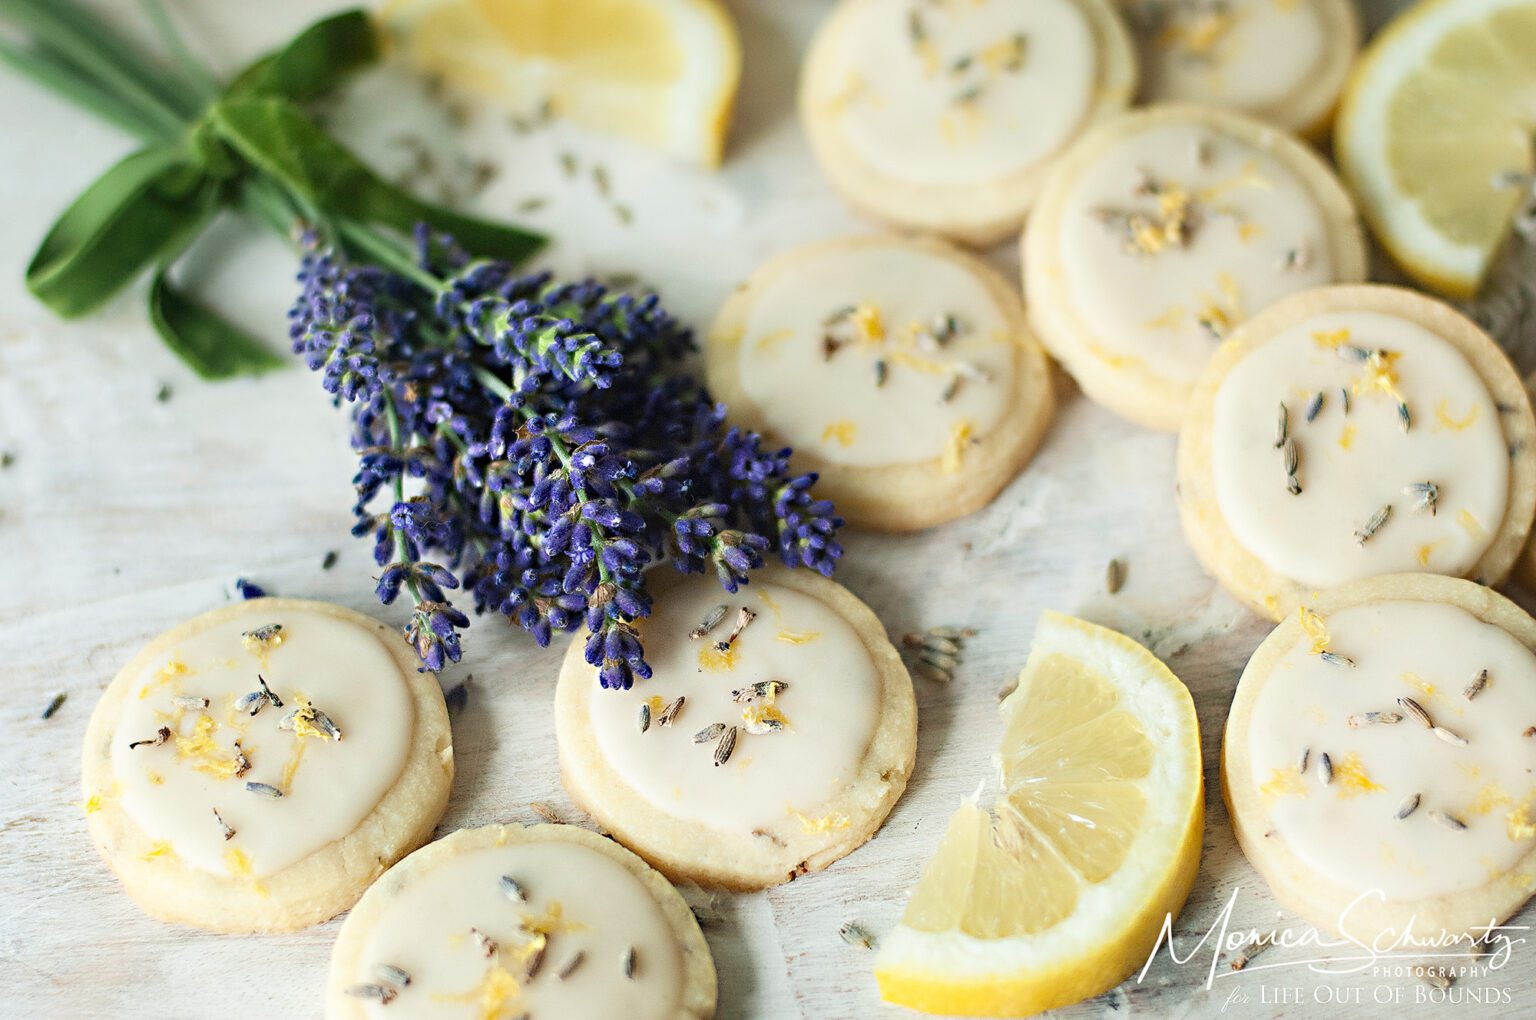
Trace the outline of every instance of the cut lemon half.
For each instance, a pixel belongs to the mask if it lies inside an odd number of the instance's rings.
[[[1027,1016],[1102,993],[1144,966],[1165,920],[1180,911],[1198,871],[1203,821],[1201,755],[1197,718],[1188,690],[1157,658],[1122,634],[1049,611],[1042,616],[1018,687],[1001,705],[1005,731],[999,753],[1003,787],[990,812],[973,803],[961,806],[911,895],[901,922],[883,941],[875,972],[883,997],[894,1003],[932,1013],[997,1017]]]
[[[391,0],[380,15],[391,37],[414,66],[455,88],[489,98],[528,118],[550,112],[598,131],[618,135],[703,166],[718,166],[740,74],[740,47],[734,24],[715,0]]]
[[[1536,0],[1425,0],[1389,24],[1371,44],[1346,89],[1335,131],[1335,150],[1340,166],[1377,238],[1399,264],[1419,282],[1453,297],[1474,296],[1507,234],[1521,195],[1517,184],[1536,167],[1532,136],[1536,131]]]

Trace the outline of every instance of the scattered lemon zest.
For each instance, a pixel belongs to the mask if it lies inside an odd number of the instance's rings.
[[[1528,804],[1522,803],[1509,812],[1506,817],[1506,829],[1509,840],[1521,840],[1536,837],[1536,825],[1531,820]]]
[[[851,446],[855,442],[857,429],[853,422],[846,420],[838,420],[830,423],[824,429],[821,437],[823,441],[834,441],[844,447]]]
[[[770,350],[796,334],[793,329],[785,328],[768,333],[757,339],[752,346],[759,350]]]
[[[1155,37],[1155,44],[1161,48],[1178,48],[1187,54],[1195,56],[1207,56],[1231,28],[1234,20],[1233,15],[1221,10],[1212,9],[1201,12],[1186,24],[1171,24]]]
[[[1331,644],[1331,637],[1321,616],[1311,609],[1301,605],[1298,609],[1298,617],[1300,625],[1311,641],[1310,651],[1314,654],[1320,654],[1328,650]]]
[[[1395,364],[1401,356],[1398,352],[1377,349],[1369,353],[1362,367],[1360,378],[1353,383],[1351,389],[1357,395],[1385,395],[1400,404],[1405,401],[1398,387],[1400,380]]]
[[[1142,323],[1142,327],[1146,329],[1157,329],[1174,328],[1181,323],[1186,313],[1184,306],[1175,305],[1161,314]]]
[[[174,857],[175,855],[173,848],[169,842],[161,840],[154,842],[150,848],[141,855],[141,859],[147,862],[155,860],[162,857]]]
[[[522,990],[520,982],[498,962],[488,968],[486,973],[474,987],[463,993],[432,993],[432,999],[437,1002],[454,1002],[479,1005],[477,1020],[499,1020],[508,1015],[508,1008],[520,998]]]
[[[520,926],[525,933],[542,935],[546,938],[556,934],[569,933],[587,930],[587,925],[564,918],[563,905],[559,900],[552,900],[544,912],[538,915],[524,914]]]
[[[776,640],[790,644],[798,645],[810,643],[821,636],[819,631],[793,631],[780,628],[776,634]]]
[[[1486,530],[1480,521],[1468,509],[1464,508],[1459,511],[1456,522],[1473,538],[1479,540],[1486,536]]]
[[[742,711],[741,716],[744,726],[755,727],[768,722],[775,722],[788,729],[789,723],[783,712],[772,703],[774,697],[770,695],[759,701],[746,704]]]
[[[1373,781],[1365,770],[1357,754],[1350,752],[1333,765],[1334,786],[1341,798],[1349,799],[1362,794],[1367,794],[1382,791],[1383,787]]]
[[[1270,613],[1274,614],[1278,612],[1278,599],[1274,594],[1264,595],[1263,604]]]
[[[725,347],[738,347],[743,339],[743,330],[738,328],[713,333],[709,337],[709,342],[714,345]]]
[[[1416,555],[1417,561],[1420,566],[1428,566],[1431,557],[1436,548],[1446,543],[1444,538],[1435,541],[1423,544],[1418,547]]]
[[[170,683],[179,677],[189,674],[190,670],[180,659],[172,659],[158,670],[153,678],[141,688],[138,695],[140,699],[146,698],[153,689]]]
[[[1357,434],[1357,427],[1352,423],[1347,423],[1343,428],[1338,439],[1338,444],[1342,450],[1350,450]]]
[[[197,716],[190,734],[177,733],[174,738],[178,759],[191,762],[191,768],[217,779],[229,779],[234,777],[239,767],[233,754],[225,751],[213,738],[213,734],[219,729],[219,725],[210,714],[202,713]]]
[[[896,364],[930,374],[947,374],[951,371],[950,367],[940,362],[918,356],[905,351],[897,350],[890,353],[890,360]]]
[[[285,639],[284,635],[280,627],[260,628],[256,631],[244,632],[241,637],[242,644],[246,649],[254,654],[262,655],[282,645]]]
[[[1143,360],[1134,356],[1117,354],[1107,350],[1097,343],[1091,342],[1087,345],[1089,352],[1113,369],[1118,369],[1140,365]]]
[[[972,441],[973,428],[970,422],[962,419],[953,424],[941,461],[941,468],[944,473],[955,473],[962,465],[965,450]]]
[[[1496,783],[1489,783],[1484,785],[1479,789],[1472,802],[1467,808],[1467,813],[1478,816],[1487,815],[1495,809],[1513,803],[1512,798]]]
[[[658,717],[666,705],[665,700],[658,695],[652,695],[646,699],[646,704],[653,718]]]
[[[1434,684],[1425,680],[1414,672],[1404,672],[1401,676],[1402,681],[1418,690],[1427,697],[1434,697],[1438,692],[1438,687]]]
[[[1260,786],[1260,792],[1269,797],[1288,795],[1307,795],[1309,791],[1301,776],[1294,767],[1288,768],[1271,768],[1270,778]]]
[[[854,325],[858,340],[865,343],[882,342],[887,335],[879,308],[869,304],[860,304],[854,308],[848,319]]]
[[[1312,331],[1312,338],[1318,347],[1329,350],[1335,350],[1351,341],[1351,332],[1348,328],[1334,331]]]
[[[868,85],[867,78],[855,71],[850,70],[846,76],[843,88],[826,101],[825,107],[828,112],[834,114],[843,112],[845,108],[866,91]]]
[[[266,887],[256,878],[248,857],[240,848],[230,847],[225,852],[224,859],[227,870],[231,876],[248,880],[254,891],[263,896],[268,894]]]
[[[281,779],[281,789],[285,795],[291,793],[295,777],[304,756],[308,744],[302,739],[295,737],[289,759],[284,768]]]
[[[1437,424],[1443,428],[1456,432],[1464,431],[1469,428],[1479,419],[1481,407],[1477,403],[1472,404],[1467,414],[1461,419],[1456,419],[1449,413],[1449,400],[1441,400],[1437,405],[1435,411]]]
[[[732,670],[736,663],[736,654],[734,642],[724,651],[720,651],[713,642],[706,642],[700,645],[698,656],[699,668],[706,672],[722,672]]]
[[[98,812],[101,808],[103,804],[103,797],[99,794],[92,794],[84,801],[83,806],[84,813],[88,815]]]
[[[1136,249],[1146,254],[1158,254],[1172,247],[1183,247],[1188,241],[1192,202],[1187,192],[1177,185],[1165,184],[1158,192],[1158,214],[1156,218],[1140,214],[1131,215],[1128,225],[1131,242]]]
[[[840,812],[832,812],[814,819],[791,807],[790,812],[799,822],[804,832],[808,834],[819,834],[846,829],[852,824],[849,816]]]
[[[945,142],[951,145],[959,145],[974,139],[984,119],[981,112],[975,103],[962,103],[942,115],[939,124],[941,134]]]
[[[151,770],[146,772],[146,778],[151,785],[163,785],[164,781],[164,777],[159,773]]]
[[[1255,223],[1244,221],[1237,226],[1237,234],[1240,241],[1246,244],[1259,237],[1263,236],[1266,232],[1264,227]]]
[[[1246,186],[1262,190],[1273,190],[1273,184],[1260,174],[1257,163],[1251,160],[1244,163],[1238,174],[1232,178],[1199,190],[1196,196],[1202,201],[1213,202],[1228,192]]]

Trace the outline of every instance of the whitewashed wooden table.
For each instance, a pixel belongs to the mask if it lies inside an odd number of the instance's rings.
[[[86,720],[101,689],[135,648],[162,628],[227,600],[236,575],[283,595],[326,598],[375,614],[368,548],[349,539],[352,464],[345,421],[302,367],[216,386],[195,380],[152,338],[136,293],[82,323],[60,324],[25,293],[20,278],[33,245],[65,203],[128,147],[128,142],[76,110],[0,73],[0,448],[15,459],[0,475],[0,1016],[13,1017],[315,1017],[337,921],[284,937],[226,937],[164,926],[138,913],[92,850],[83,822],[78,761]],[[1062,609],[1122,629],[1164,657],[1194,693],[1205,745],[1208,814],[1201,877],[1176,930],[1202,933],[1234,894],[1233,927],[1288,924],[1232,842],[1215,769],[1225,712],[1243,662],[1269,629],[1216,589],[1184,546],[1172,500],[1174,440],[1128,427],[1064,385],[1060,418],[1034,463],[988,510],[945,528],[906,537],[851,535],[839,579],[871,603],[893,634],[946,622],[980,628],[954,685],[919,684],[920,737],[913,783],[875,840],[829,870],[760,895],[718,897],[706,931],[719,968],[722,1018],[845,1020],[911,1015],[879,1003],[866,954],[840,941],[837,926],[853,918],[877,932],[892,924],[954,806],[992,774],[996,691],[1020,666],[1039,610]],[[621,145],[554,130],[519,137],[502,115],[471,109],[468,124],[452,127],[417,82],[387,71],[362,81],[331,119],[339,132],[388,172],[407,175],[423,144],[436,154],[421,185],[467,195],[481,161],[499,172],[469,203],[506,217],[528,198],[549,200],[526,220],[559,238],[544,261],[560,273],[633,273],[656,286],[676,315],[703,325],[728,290],[764,257],[789,244],[862,228],[823,185],[794,123],[793,90],[798,55],[825,4],[811,0],[734,0],[747,61],[728,165],[719,175],[692,173]],[[571,812],[556,772],[550,712],[559,649],[542,650],[500,619],[479,619],[468,634],[465,664],[443,676],[448,686],[473,673],[469,706],[453,720],[459,776],[443,830],[504,820],[531,821],[533,800]],[[1145,977],[1061,1015],[1242,1016],[1528,1015],[1536,1005],[1536,948],[1517,947],[1507,968],[1460,979],[1454,989],[1506,1000],[1496,1005],[1416,1005],[1429,987],[1412,977],[1332,976],[1257,967],[1286,960],[1275,950],[1238,976],[1222,960],[1207,990],[1208,954],[1179,967],[1160,957]],[[279,347],[294,261],[281,245],[232,223],[204,243],[202,286]],[[332,3],[268,0],[259,5],[183,0],[176,9],[219,66],[229,68],[282,39]],[[587,178],[565,181],[557,155],[567,149],[608,168],[615,198],[635,212],[625,227]],[[1103,592],[1109,558],[1125,559],[1129,581],[1116,597]],[[70,698],[50,722],[38,716],[58,691]],[[1359,996],[1360,1007],[1316,1002]]]

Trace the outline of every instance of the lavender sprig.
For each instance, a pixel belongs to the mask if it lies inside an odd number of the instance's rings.
[[[470,622],[447,595],[461,588],[472,596],[476,612],[501,612],[546,645],[554,634],[587,625],[586,656],[606,688],[626,688],[652,673],[633,622],[651,612],[643,571],[664,558],[685,573],[710,571],[732,592],[775,551],[785,564],[831,574],[842,549],[835,539],[842,522],[829,502],[812,497],[815,474],[792,474],[788,450],[765,450],[757,434],[724,426],[724,408],[678,366],[692,346],[691,334],[663,311],[656,297],[616,293],[593,281],[559,283],[542,274],[520,275],[507,263],[472,260],[451,239],[418,231],[416,256],[380,265],[350,263],[334,249],[311,248],[300,267],[301,294],[290,313],[292,345],[337,401],[350,403],[357,463],[354,535],[373,535],[380,601],[389,604],[405,592],[415,610],[404,631],[427,670],[461,657],[460,633]]]

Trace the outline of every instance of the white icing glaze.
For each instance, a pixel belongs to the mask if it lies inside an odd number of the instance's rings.
[[[826,100],[856,153],[881,173],[913,185],[956,186],[987,183],[1039,164],[1061,149],[1079,129],[1094,99],[1100,58],[1089,22],[1073,0],[968,0],[915,4],[877,0],[860,5],[843,25],[830,65],[829,80],[841,83],[841,91]],[[971,99],[960,99],[979,87]]]
[[[819,600],[777,585],[756,582],[730,596],[713,577],[692,576],[669,589],[640,627],[653,676],[624,693],[592,687],[590,710],[597,746],[619,775],[659,811],[726,831],[744,833],[801,819],[806,825],[824,819],[823,804],[848,788],[868,747],[881,711],[879,677],[866,648],[850,625]],[[782,731],[757,734],[745,732],[743,714],[751,706],[732,702],[731,691],[774,678],[789,684],[773,703],[786,722]],[[693,735],[716,722],[740,728],[734,752],[724,766],[712,765],[716,742],[694,743]],[[758,615],[736,639],[731,655],[720,656],[711,645],[727,637],[742,605]],[[729,613],[710,634],[697,642],[687,636],[716,606],[729,605]],[[684,695],[685,705],[671,728],[656,723],[662,705]],[[651,703],[653,722],[641,733],[636,718],[643,702]],[[848,820],[831,818],[824,822],[836,828]]]
[[[1091,335],[1091,350],[1108,361],[1141,362],[1151,373],[1177,383],[1192,384],[1206,364],[1218,335],[1226,335],[1244,319],[1290,293],[1333,281],[1325,218],[1313,194],[1277,157],[1247,142],[1196,123],[1150,123],[1115,142],[1085,169],[1065,198],[1061,219],[1060,256],[1063,277],[1071,304]],[[1160,196],[1136,192],[1145,179],[1154,182],[1166,195],[1180,190],[1191,201],[1188,242],[1148,254],[1130,243],[1122,224],[1105,219],[1107,211],[1160,215]],[[1304,252],[1304,265],[1282,268],[1290,251]],[[1215,332],[1200,324],[1203,316],[1213,324]]]
[[[1328,313],[1297,324],[1253,350],[1232,368],[1217,391],[1213,417],[1212,458],[1218,506],[1237,540],[1275,572],[1319,589],[1382,573],[1420,571],[1460,575],[1470,571],[1489,546],[1506,512],[1510,457],[1496,404],[1474,368],[1454,345],[1409,320],[1377,313]],[[1351,393],[1347,415],[1340,388],[1355,387],[1367,370],[1357,359],[1339,355],[1352,346],[1396,352],[1397,389],[1409,408],[1412,426],[1404,432],[1393,397],[1379,392]],[[1288,405],[1289,434],[1298,447],[1300,495],[1288,494],[1280,450],[1275,448],[1279,402]],[[1433,481],[1439,490],[1435,514],[1414,510],[1416,497],[1403,492],[1406,485]],[[1362,545],[1354,534],[1383,504],[1393,506],[1389,519]],[[1308,400],[1323,391],[1324,405],[1311,424],[1304,421]]]
[[[1138,37],[1143,73],[1142,95],[1149,102],[1178,101],[1201,102],[1252,111],[1281,102],[1297,91],[1319,70],[1326,51],[1325,28],[1314,0],[1228,0],[1187,6],[1166,4],[1164,0],[1129,0],[1130,22]],[[1158,9],[1168,12],[1160,19]]]
[[[869,245],[827,250],[800,260],[770,282],[755,299],[745,322],[737,354],[741,384],[774,432],[797,449],[808,450],[833,463],[870,467],[944,459],[961,428],[973,439],[986,434],[1002,416],[1013,393],[1017,342],[984,281],[957,262],[901,244]],[[878,328],[861,332],[852,322],[830,327],[837,337],[858,336],[827,355],[828,318],[855,305],[878,316]],[[944,315],[955,315],[963,328],[942,347],[924,338]],[[877,360],[886,363],[885,383],[877,385]]]
[[[682,950],[663,913],[642,882],[624,867],[588,847],[546,840],[481,848],[458,853],[410,879],[397,893],[370,932],[361,952],[362,970],[350,979],[355,984],[379,984],[378,965],[400,967],[412,980],[388,1006],[366,1001],[367,1014],[388,1019],[468,1020],[472,1018],[529,1016],[529,1020],[672,1020],[683,994]],[[532,980],[523,980],[532,943],[522,930],[526,918],[545,933],[544,957]],[[499,888],[502,875],[520,883],[527,902],[517,902]],[[634,977],[625,978],[621,960],[630,946],[636,950]],[[470,931],[476,928],[498,944],[492,959]],[[558,973],[579,951],[582,961],[562,980]]]
[[[317,611],[269,608],[265,600],[254,600],[240,613],[196,633],[151,663],[136,677],[111,738],[110,755],[124,810],[156,845],[153,854],[173,853],[188,865],[216,873],[259,877],[278,871],[355,829],[398,778],[410,747],[416,717],[405,675],[375,630]],[[341,741],[279,729],[279,722],[306,698],[341,730]],[[258,672],[284,704],[280,709],[269,704],[253,717],[235,710],[236,699],[259,688]],[[242,632],[281,623],[281,643],[265,648],[242,641]],[[174,732],[166,744],[129,749],[129,742],[152,738],[162,725]],[[264,783],[286,791],[277,800],[246,790],[246,782]],[[233,776],[236,739],[251,764],[243,776]],[[207,710],[175,707],[177,696],[210,699]],[[214,809],[237,834],[226,841]],[[299,765],[287,773],[297,754]]]
[[[1478,887],[1509,871],[1534,843],[1526,814],[1536,802],[1536,743],[1522,733],[1536,718],[1536,656],[1507,633],[1452,605],[1386,600],[1340,610],[1324,620],[1331,650],[1355,660],[1353,670],[1330,666],[1314,653],[1306,636],[1285,654],[1255,701],[1248,731],[1253,780],[1271,811],[1276,836],[1313,870],[1353,891],[1380,890],[1390,901],[1436,897]],[[1396,704],[1404,696],[1415,699],[1437,724],[1468,740],[1464,746],[1441,740]],[[1403,716],[1401,723],[1348,726],[1349,715],[1386,710]],[[1470,702],[1463,691],[1480,669],[1489,670],[1488,686]],[[1321,784],[1319,758],[1326,751],[1335,769],[1332,784]],[[1395,817],[1404,800],[1418,793],[1419,807],[1402,820]],[[1459,832],[1432,817],[1437,810],[1462,821],[1467,827]],[[1312,749],[1306,775],[1297,770],[1302,748]]]

